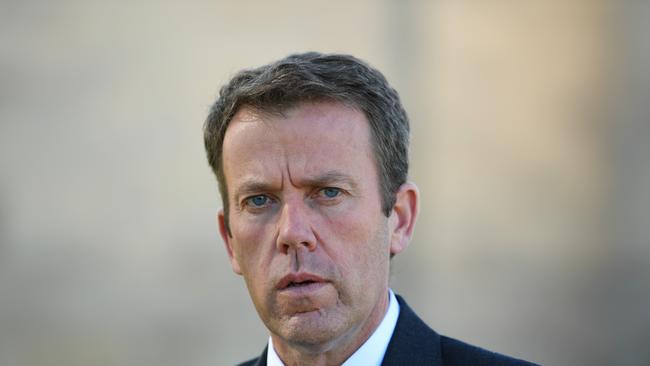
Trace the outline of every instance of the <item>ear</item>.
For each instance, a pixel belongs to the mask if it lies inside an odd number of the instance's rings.
[[[396,194],[396,200],[389,219],[391,239],[390,246],[390,252],[391,256],[399,253],[408,247],[412,236],[419,208],[419,192],[415,184],[408,182],[400,186]]]
[[[228,229],[226,228],[224,212],[222,208],[217,214],[217,218],[219,229],[219,231],[224,243],[230,260],[233,271],[237,274],[242,275],[242,272],[233,249],[232,244],[232,238],[229,234]]]

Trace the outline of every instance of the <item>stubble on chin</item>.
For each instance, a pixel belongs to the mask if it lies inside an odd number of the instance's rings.
[[[324,352],[335,346],[337,340],[348,331],[353,322],[347,318],[345,309],[337,306],[333,309],[318,309],[311,311],[284,315],[271,321],[267,325],[271,332],[288,344],[293,347],[314,352]]]

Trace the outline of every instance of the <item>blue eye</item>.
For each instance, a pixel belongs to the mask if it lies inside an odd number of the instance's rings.
[[[248,204],[257,207],[263,206],[268,203],[269,199],[267,196],[263,195],[258,195],[249,198],[246,200]]]
[[[323,195],[328,198],[333,198],[337,197],[340,193],[340,191],[338,188],[334,188],[328,187],[329,188],[324,188],[322,191]]]

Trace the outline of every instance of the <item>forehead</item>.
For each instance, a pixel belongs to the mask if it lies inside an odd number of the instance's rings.
[[[261,176],[267,179],[282,179],[288,177],[297,177],[321,174],[326,171],[337,171],[356,176],[359,180],[370,176],[376,179],[376,171],[371,146],[369,124],[363,112],[338,102],[318,102],[301,104],[281,114],[264,113],[251,108],[243,107],[234,116],[225,134],[223,148],[224,173],[229,186],[237,184],[238,180],[253,176],[257,179]]]

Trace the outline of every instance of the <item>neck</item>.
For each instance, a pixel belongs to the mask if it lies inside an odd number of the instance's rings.
[[[388,291],[386,290],[385,295],[380,297],[366,320],[357,326],[353,327],[340,336],[325,343],[321,344],[305,345],[287,341],[274,334],[270,335],[273,341],[273,345],[276,352],[286,366],[303,365],[313,366],[340,365],[353,354],[358,349],[363,345],[377,328],[387,312],[389,302]]]

